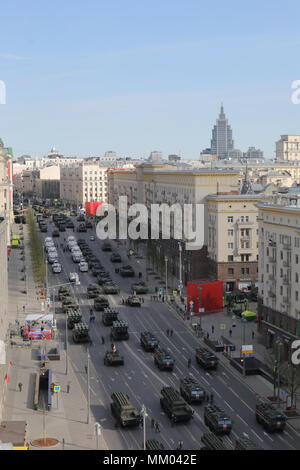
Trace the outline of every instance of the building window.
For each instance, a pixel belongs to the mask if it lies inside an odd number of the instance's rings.
[[[298,291],[295,291],[295,300],[298,301]]]
[[[280,295],[284,294],[283,293],[283,286],[280,286]]]
[[[234,273],[234,269],[232,268],[228,268],[228,274],[233,275]]]
[[[231,236],[229,237],[233,236],[233,230],[228,230],[228,236]]]
[[[295,262],[297,265],[299,261],[299,257],[297,254],[295,257]]]
[[[233,262],[233,255],[228,255],[228,262]]]
[[[295,273],[295,282],[298,283],[298,278],[299,280],[298,276],[298,273]]]
[[[227,218],[227,222],[230,223],[234,222],[233,221],[233,216],[228,216]]]
[[[228,249],[233,249],[233,243],[228,243]]]

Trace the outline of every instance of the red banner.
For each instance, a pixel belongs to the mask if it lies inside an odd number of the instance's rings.
[[[223,308],[223,281],[215,281],[213,282],[207,281],[199,282],[187,282],[187,308],[188,312],[192,311],[197,317],[199,314],[199,308],[205,310],[201,313],[216,311],[221,311]]]

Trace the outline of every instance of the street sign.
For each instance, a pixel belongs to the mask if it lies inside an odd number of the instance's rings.
[[[59,391],[60,393],[61,387],[59,385],[54,385],[54,390],[53,388],[54,392],[58,393]]]
[[[242,351],[241,349],[242,354],[253,354],[253,345],[242,345]]]
[[[189,302],[191,306],[195,303],[191,300],[190,302]]]
[[[221,324],[220,327],[220,329],[225,330],[226,328],[226,324]]]
[[[199,313],[204,313],[205,311],[205,309],[204,308],[200,308],[199,306]]]

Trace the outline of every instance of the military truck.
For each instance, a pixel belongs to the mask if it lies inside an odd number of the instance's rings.
[[[58,290],[58,296],[60,301],[62,301],[67,297],[71,297],[72,295],[70,288],[67,286],[60,286]]]
[[[103,286],[103,290],[104,294],[110,295],[114,294],[118,294],[120,293],[120,289],[118,285],[115,283],[111,281],[107,281]]]
[[[132,284],[131,289],[132,293],[134,293],[134,291],[137,295],[146,294],[149,292],[149,288],[147,287],[145,282],[144,281],[140,281]]]
[[[139,298],[135,296],[129,296],[127,299],[127,304],[130,306],[140,307],[141,306],[141,302]]]
[[[102,286],[109,281],[113,282],[112,281],[112,280],[109,273],[103,271],[97,275],[97,281],[100,286]]]
[[[77,310],[79,307],[77,300],[73,297],[65,297],[62,303],[62,307],[63,313],[67,313],[70,310]]]
[[[120,425],[123,427],[138,426],[142,420],[142,416],[138,412],[136,408],[132,405],[129,399],[128,395],[122,392],[114,392],[111,396],[112,401],[111,406],[111,410],[112,414],[116,419],[116,425]]]
[[[200,384],[195,379],[191,378],[184,378],[180,380],[180,392],[182,396],[189,404],[194,403],[201,403],[205,400],[207,395],[206,392]]]
[[[120,275],[123,277],[134,277],[135,274],[133,268],[129,265],[125,265],[127,266],[122,266],[119,271]]]
[[[271,432],[277,431],[281,432],[284,430],[286,423],[286,417],[278,410],[277,410],[275,406],[269,403],[258,403],[256,406],[256,421],[264,427],[266,431]]]
[[[146,450],[164,450],[164,446],[158,441],[154,439],[148,439],[150,440],[146,440],[146,446],[145,444]]]
[[[128,327],[128,323],[124,321],[120,320],[116,321],[113,321],[113,324],[111,328],[111,334],[113,339],[118,340],[128,340],[129,338]]]
[[[83,323],[85,322],[75,323],[72,333],[72,336],[75,343],[90,342],[89,332],[87,324]]]
[[[109,308],[104,308],[104,311],[102,315],[102,321],[105,326],[112,326],[114,321],[117,321],[119,312],[115,309]]]
[[[205,406],[204,413],[204,420],[205,424],[209,427],[210,431],[216,434],[230,434],[232,427],[232,421],[230,417],[220,408],[217,405],[212,404]]]
[[[95,298],[99,296],[102,292],[102,288],[97,284],[90,284],[87,289],[87,297],[90,298]]]
[[[192,408],[191,408],[174,388],[166,386],[162,388],[161,393],[160,403],[162,408],[169,418],[171,420],[172,424],[180,422],[185,422],[189,421],[192,417],[194,412]]]
[[[236,437],[235,450],[263,450],[262,447],[261,447],[248,437],[244,436],[241,436],[237,438]]]
[[[142,331],[140,338],[140,343],[144,350],[147,351],[153,351],[158,347],[159,341],[154,336],[151,332],[147,331],[143,332]]]
[[[124,365],[124,359],[117,350],[115,351],[110,350],[106,351],[104,358],[104,365],[108,366],[111,365],[111,366],[118,365]]]
[[[102,251],[112,251],[112,247],[110,242],[104,242],[102,246]]]
[[[111,257],[110,258],[111,262],[115,263],[117,262],[121,262],[122,260],[120,254],[116,253],[112,253]]]
[[[73,329],[75,324],[80,323],[82,319],[82,316],[80,311],[75,310],[67,313],[67,325],[68,329]]]
[[[201,438],[201,440],[204,444],[204,447],[201,448],[201,450],[232,450],[232,449],[226,446],[221,439],[214,434],[215,433],[204,433]]]
[[[218,358],[206,348],[198,347],[200,348],[196,348],[196,352],[195,357],[198,364],[202,366],[205,370],[216,370],[217,368],[218,362]]]
[[[174,359],[167,350],[158,346],[154,352],[154,361],[155,365],[157,365],[160,370],[168,370],[172,371],[174,367]]]
[[[103,296],[100,295],[94,299],[94,309],[97,311],[103,311],[104,309],[109,307],[109,302],[107,298]]]

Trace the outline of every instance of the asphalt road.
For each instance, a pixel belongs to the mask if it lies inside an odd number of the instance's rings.
[[[170,385],[179,390],[179,378],[190,376],[196,378],[208,392],[214,392],[214,402],[230,415],[234,422],[231,434],[222,439],[234,448],[236,437],[246,434],[264,449],[300,449],[300,436],[288,425],[283,433],[268,434],[255,420],[255,409],[256,397],[239,376],[228,367],[220,363],[217,372],[206,372],[197,365],[194,357],[195,349],[202,341],[194,335],[186,323],[181,319],[164,303],[150,300],[150,296],[143,296],[146,302],[139,308],[122,305],[120,297],[129,295],[132,282],[138,278],[123,278],[114,271],[118,265],[110,262],[111,253],[101,251],[102,240],[89,241],[89,237],[95,231],[90,229],[85,233],[79,233],[68,230],[53,240],[59,245],[70,234],[86,240],[107,271],[111,272],[111,278],[118,283],[121,289],[120,295],[108,295],[110,306],[118,308],[120,317],[129,323],[129,340],[116,343],[125,360],[125,365],[112,368],[103,365],[104,352],[110,348],[110,327],[105,327],[101,322],[102,312],[96,312],[96,321],[90,325],[90,334],[93,344],[89,349],[90,357],[90,394],[91,412],[102,427],[103,437],[109,449],[142,449],[143,433],[142,428],[121,429],[115,427],[115,421],[110,412],[111,394],[115,391],[122,391],[128,394],[133,404],[140,410],[144,404],[148,414],[146,424],[147,438],[156,438],[164,445],[165,449],[176,449],[178,441],[182,440],[184,449],[196,450],[203,446],[201,439],[202,434],[209,431],[204,422],[203,415],[204,405],[193,405],[194,417],[188,423],[172,426],[168,418],[160,407],[160,391],[163,386]],[[73,263],[70,252],[64,253],[60,246],[58,250],[63,269],[62,274],[53,274],[50,268],[49,286],[68,282],[69,272],[78,272],[82,284],[74,287],[75,294],[79,302],[84,321],[89,323],[89,312],[93,304],[93,299],[87,299],[86,290],[88,284],[96,281],[91,272],[81,274],[77,264]],[[160,345],[168,348],[175,360],[174,372],[160,371],[154,364],[153,355],[144,351],[139,344],[140,332],[150,330],[160,340]],[[87,397],[87,376],[84,367],[87,363],[87,345],[74,344],[68,329],[68,355],[70,363],[82,388],[83,392]],[[61,313],[61,303],[56,300],[55,304],[58,330],[62,343],[65,337],[65,315]],[[123,263],[138,266],[136,260],[132,262],[124,257],[124,249],[118,247],[117,243],[112,242],[113,247],[121,253]],[[151,418],[159,422],[161,433],[156,433],[151,427]],[[154,292],[156,281],[149,276],[150,294]],[[41,233],[41,237],[51,236],[53,225],[48,218],[49,233]],[[167,337],[166,328],[173,329],[174,333],[172,337]],[[193,358],[191,369],[187,367],[189,357]],[[105,337],[105,345],[101,345],[101,336]]]

